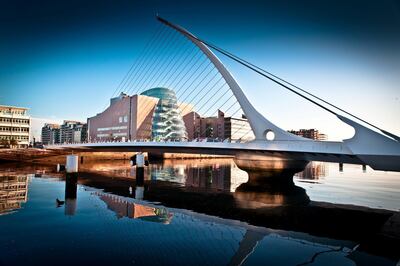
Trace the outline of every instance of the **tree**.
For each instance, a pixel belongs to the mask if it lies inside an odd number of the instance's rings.
[[[1,139],[0,142],[0,146],[1,146],[5,148],[9,147],[10,144],[8,140],[4,139]]]
[[[206,137],[208,137],[212,138],[213,136],[213,127],[211,125],[207,125],[206,132]]]
[[[16,146],[18,145],[18,141],[13,138],[12,138],[9,143],[11,147]]]

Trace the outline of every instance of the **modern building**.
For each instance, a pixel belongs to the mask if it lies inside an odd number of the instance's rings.
[[[322,140],[320,141],[326,140],[328,139],[327,135],[319,132],[317,129],[301,129],[299,130],[289,130],[288,132],[302,137],[311,139],[316,140]]]
[[[78,121],[66,120],[65,119],[63,123],[60,127],[60,143],[78,143],[85,142],[87,133],[87,125]]]
[[[202,117],[194,111],[193,105],[186,103],[178,103],[174,90],[156,87],[148,90],[138,95],[129,96],[129,95],[122,93],[117,97],[110,99],[110,105],[107,109],[93,117],[88,118],[88,141],[116,141],[139,140],[188,140],[209,138],[214,140],[247,141],[255,138],[246,118],[242,118],[226,117],[222,111],[218,111],[217,117]]]
[[[60,143],[60,125],[56,124],[50,124],[46,123],[42,128],[41,133],[41,140],[42,144],[47,145],[51,144],[55,144]]]
[[[117,97],[111,99],[109,108],[93,117],[88,118],[88,141],[122,141],[140,139],[144,140],[155,139],[161,140],[176,139],[182,139],[186,138],[185,130],[182,118],[183,115],[192,111],[193,107],[187,104],[178,103],[175,94],[172,90],[165,88],[153,88],[138,95],[129,95],[122,93]]]
[[[178,104],[176,96],[174,91],[166,88],[154,88],[146,91],[141,94],[147,96],[159,99],[153,113],[152,119],[151,138],[154,140],[187,140],[188,136],[187,135],[186,128],[181,115],[181,111]]]
[[[208,138],[222,141],[226,140],[233,141],[248,141],[254,139],[254,135],[248,122],[246,118],[226,117],[222,111],[218,110],[218,115],[215,117],[201,117],[197,112],[191,112],[187,114],[183,117],[187,130],[189,140],[194,139],[201,139]]]
[[[256,139],[255,138],[254,134],[247,119],[244,117],[240,118],[230,117],[225,117],[224,120],[224,138],[233,141],[237,141],[244,142],[252,140]]]
[[[7,146],[27,147],[29,144],[30,118],[27,112],[27,108],[0,105],[0,146]]]
[[[87,141],[87,124],[76,121],[64,120],[62,125],[46,123],[42,128],[41,132],[41,136],[42,144],[47,145],[63,143],[81,143]]]
[[[73,132],[72,142],[75,143],[81,143],[86,141],[87,139],[87,125],[85,122],[84,124],[80,123],[81,124],[78,124],[74,127]]]

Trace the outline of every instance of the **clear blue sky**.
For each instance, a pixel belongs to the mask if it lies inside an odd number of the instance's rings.
[[[30,108],[30,113],[33,117],[83,120],[102,111],[121,80],[159,24],[155,19],[156,13],[190,30],[197,35],[258,65],[350,111],[383,128],[400,135],[400,7],[397,1],[304,1],[216,1],[100,1],[3,1],[0,13],[0,104],[23,106]],[[351,135],[351,131],[334,117],[221,56],[223,61],[235,76],[254,105],[268,118],[285,129],[314,127],[322,130],[334,139]]]

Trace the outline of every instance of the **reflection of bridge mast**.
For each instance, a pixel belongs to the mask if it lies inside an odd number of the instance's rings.
[[[242,265],[249,256],[253,253],[256,248],[258,244],[267,234],[255,231],[249,230],[248,229],[240,242],[239,247],[234,255],[231,259],[228,265]]]
[[[25,203],[27,200],[28,184],[28,180],[27,176],[2,176],[0,179],[0,215],[9,213],[13,211],[21,208],[21,203]]]

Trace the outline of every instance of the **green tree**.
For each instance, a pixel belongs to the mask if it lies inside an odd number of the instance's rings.
[[[206,137],[212,138],[213,136],[213,127],[211,125],[207,125],[206,132]]]

